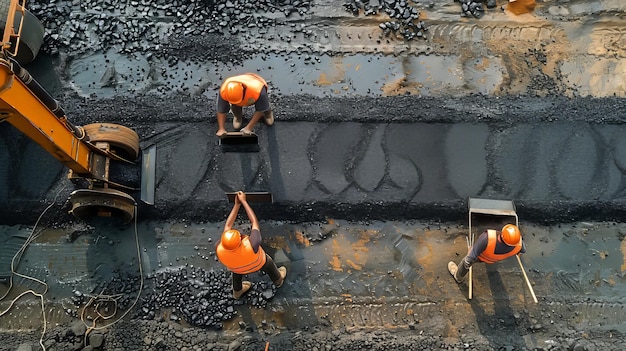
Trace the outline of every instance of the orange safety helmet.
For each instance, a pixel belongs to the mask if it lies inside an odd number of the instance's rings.
[[[221,238],[221,244],[224,249],[229,250],[233,250],[237,248],[241,243],[241,235],[239,231],[234,229],[229,229],[231,230],[224,231]]]
[[[222,91],[223,96],[225,100],[232,104],[237,104],[242,102],[244,98],[244,87],[242,83],[236,82],[229,82],[226,86]]]
[[[501,237],[503,242],[508,245],[510,246],[514,246],[518,244],[519,243],[521,238],[521,234],[519,229],[516,225],[510,224],[506,224],[502,229]]]

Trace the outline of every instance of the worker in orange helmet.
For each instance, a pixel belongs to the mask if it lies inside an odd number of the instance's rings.
[[[490,229],[482,233],[474,243],[473,247],[470,248],[467,254],[458,265],[451,261],[448,264],[448,269],[451,275],[453,276],[457,283],[461,283],[468,272],[470,267],[476,262],[494,263],[517,254],[526,252],[526,246],[522,241],[520,229],[515,225],[511,224],[505,224],[501,231]]]
[[[227,78],[222,84],[218,95],[217,106],[217,113],[218,129],[215,135],[220,136],[226,133],[225,124],[227,112],[231,111],[233,115],[233,127],[237,130],[241,129],[243,118],[243,107],[255,105],[255,113],[245,127],[240,131],[246,134],[251,134],[255,126],[259,120],[263,119],[266,125],[271,126],[274,122],[274,116],[269,102],[267,81],[252,72]]]
[[[226,221],[221,239],[216,246],[216,254],[219,261],[227,267],[232,273],[233,289],[233,295],[235,299],[239,299],[242,295],[250,289],[252,284],[248,281],[243,281],[243,276],[261,270],[267,274],[278,289],[282,286],[287,272],[286,267],[277,268],[271,257],[265,252],[261,246],[261,236],[258,221],[254,212],[247,202],[245,192],[239,191],[236,195],[233,207]],[[244,235],[232,228],[242,204],[251,223],[251,232],[250,236]]]

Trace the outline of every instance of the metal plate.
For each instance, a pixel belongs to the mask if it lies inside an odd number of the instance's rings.
[[[273,197],[271,193],[267,192],[246,192],[246,198],[248,202],[265,203],[273,203]],[[230,203],[234,203],[235,198],[236,196],[236,192],[228,192],[230,193],[226,193],[228,199]]]
[[[249,134],[244,134],[241,132],[228,132],[220,137],[219,143],[221,147],[223,152],[257,152],[261,149],[258,144],[258,137],[255,133]]]

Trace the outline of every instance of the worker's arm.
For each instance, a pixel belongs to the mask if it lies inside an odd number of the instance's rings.
[[[218,130],[217,130],[216,134],[217,136],[221,136],[225,134],[227,132],[225,128],[226,114],[227,113],[217,113]]]
[[[254,128],[258,121],[262,119],[263,117],[265,112],[258,112],[258,111],[254,113],[252,117],[248,123],[241,131],[246,134],[252,133]]]
[[[261,112],[263,113],[271,109],[271,107],[268,94],[266,88],[264,87],[261,91],[259,97],[255,102],[254,104],[256,113],[257,112]]]
[[[483,232],[475,241],[473,247],[471,247],[466,257],[465,256],[465,261],[470,265],[477,261],[480,254],[486,249],[488,242],[488,237],[487,232]]]
[[[240,203],[243,205],[247,215],[251,223],[251,233],[249,238],[251,246],[256,254],[257,253],[261,243],[262,239],[260,233],[259,224],[256,216],[254,212],[247,202],[245,193],[241,191],[237,192],[237,197]]]
[[[241,204],[237,196],[236,198],[235,196],[234,205],[227,219],[224,227],[224,231],[230,230],[234,224],[235,221],[237,217]]]
[[[230,105],[227,101],[223,99],[218,92],[217,107],[217,115],[218,129],[216,133],[217,136],[220,136],[226,133],[225,124],[227,114],[230,109]]]
[[[238,197],[240,203],[242,204],[251,223],[251,226],[253,230],[255,229],[259,230],[259,224],[256,216],[254,212],[247,202],[245,193],[241,191],[240,190],[237,194],[237,199]]]
[[[526,252],[526,246],[524,241],[522,239],[522,247],[519,253],[520,254],[521,254]]]
[[[244,129],[250,132],[252,132],[255,126],[263,117],[265,113],[271,109],[271,107],[268,96],[267,89],[264,87],[261,92],[259,98],[255,102],[254,107],[255,105],[255,112],[250,120]]]
[[[254,252],[257,253],[260,246],[262,240],[261,236],[260,231],[259,229],[252,229],[249,238],[249,240]]]

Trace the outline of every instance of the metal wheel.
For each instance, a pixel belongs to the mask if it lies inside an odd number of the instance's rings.
[[[111,217],[119,219],[125,224],[131,221],[135,215],[136,202],[130,195],[114,189],[106,188],[94,190],[82,189],[73,191],[70,195],[70,202],[73,208],[69,211],[76,217],[82,219],[87,219],[95,217]]]
[[[120,156],[130,161],[136,160],[139,155],[140,148],[139,143],[139,137],[136,132],[129,128],[124,126],[110,123],[96,123],[83,126],[85,132],[90,142],[94,143],[99,142],[107,142],[111,145],[111,150]]]

